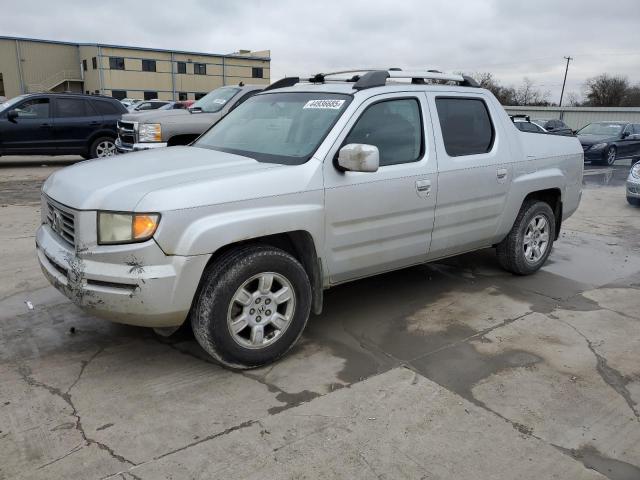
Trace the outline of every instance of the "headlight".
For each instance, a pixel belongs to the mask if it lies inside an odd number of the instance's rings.
[[[139,242],[145,241],[151,238],[155,232],[159,223],[160,215],[156,213],[132,213],[98,212],[98,244],[119,244]]]
[[[141,124],[138,131],[139,137],[139,142],[161,142],[161,124]]]
[[[640,163],[637,163],[632,167],[631,172],[631,176],[637,179],[640,179]]]
[[[607,143],[599,143],[591,146],[591,150],[599,150],[604,149],[607,145]]]

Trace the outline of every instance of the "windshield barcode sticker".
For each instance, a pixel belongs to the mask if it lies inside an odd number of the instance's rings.
[[[340,109],[346,100],[333,100],[329,99],[327,100],[310,100],[304,105],[303,109]]]

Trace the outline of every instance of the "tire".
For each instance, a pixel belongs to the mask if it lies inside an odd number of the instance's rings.
[[[626,196],[628,197],[626,197],[629,204],[633,206],[640,206],[640,198],[630,197]]]
[[[616,159],[617,151],[616,147],[614,146],[609,146],[604,153],[601,161],[597,163],[606,166],[610,166],[614,165]]]
[[[113,137],[99,137],[92,142],[89,148],[89,158],[103,158],[116,155],[115,141]]]
[[[277,248],[253,245],[236,249],[227,253],[205,270],[195,302],[191,321],[194,335],[202,347],[219,363],[233,369],[247,369],[261,366],[274,362],[288,351],[297,341],[305,327],[310,313],[311,301],[311,288],[309,279],[303,267],[293,256]],[[289,288],[290,298],[285,301],[286,295],[284,288]]]
[[[537,200],[529,200],[523,204],[511,230],[505,239],[497,245],[497,255],[500,265],[507,271],[517,275],[528,275],[534,273],[540,269],[547,259],[551,251],[555,235],[555,217],[551,208],[547,203]],[[540,229],[540,235],[535,235],[536,227],[541,225],[540,218],[546,222],[546,237]],[[526,244],[525,237],[529,238],[529,245]],[[538,250],[533,246],[537,244]]]

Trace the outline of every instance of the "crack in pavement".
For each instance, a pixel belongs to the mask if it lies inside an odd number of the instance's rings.
[[[134,462],[117,453],[109,446],[87,436],[82,424],[82,419],[71,397],[70,390],[78,383],[86,368],[105,348],[101,348],[87,360],[82,362],[81,369],[77,377],[67,390],[63,392],[62,390],[35,379],[32,375],[31,369],[27,366],[23,365],[19,366],[17,370],[23,381],[29,386],[41,388],[47,390],[50,394],[61,398],[72,410],[71,415],[76,419],[74,427],[80,434],[86,445],[94,445],[101,450],[105,451],[113,458],[121,462],[136,466]],[[49,463],[38,468],[43,468],[54,463],[79,450],[80,449],[70,452]]]
[[[573,325],[561,319],[557,319],[559,321],[572,329],[585,340],[589,349],[597,359],[597,372],[606,384],[608,385],[622,397],[633,413],[636,418],[636,421],[640,422],[640,412],[637,407],[637,403],[633,399],[627,387],[628,380],[619,371],[608,365],[608,360],[598,353],[592,341],[577,328]]]

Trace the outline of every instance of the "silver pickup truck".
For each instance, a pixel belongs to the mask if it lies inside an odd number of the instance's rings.
[[[319,74],[309,79],[287,78],[275,83],[231,112],[193,144],[80,163],[54,173],[42,187],[42,224],[37,233],[37,254],[45,274],[60,291],[85,310],[116,322],[153,327],[167,334],[188,320],[200,345],[220,363],[235,368],[250,368],[270,363],[284,354],[300,336],[311,312],[321,313],[324,290],[344,282],[494,246],[500,266],[517,275],[533,274],[546,262],[563,221],[577,209],[581,195],[583,151],[577,138],[518,131],[494,96],[467,77],[424,71],[376,70],[339,75]]]
[[[228,113],[253,95],[262,90],[265,86],[251,85],[240,85],[221,87],[212,91],[194,103],[190,109],[180,109],[162,110],[156,109],[145,112],[136,112],[123,115],[117,126],[118,136],[115,143],[117,152],[124,153],[161,147],[189,144]]]

